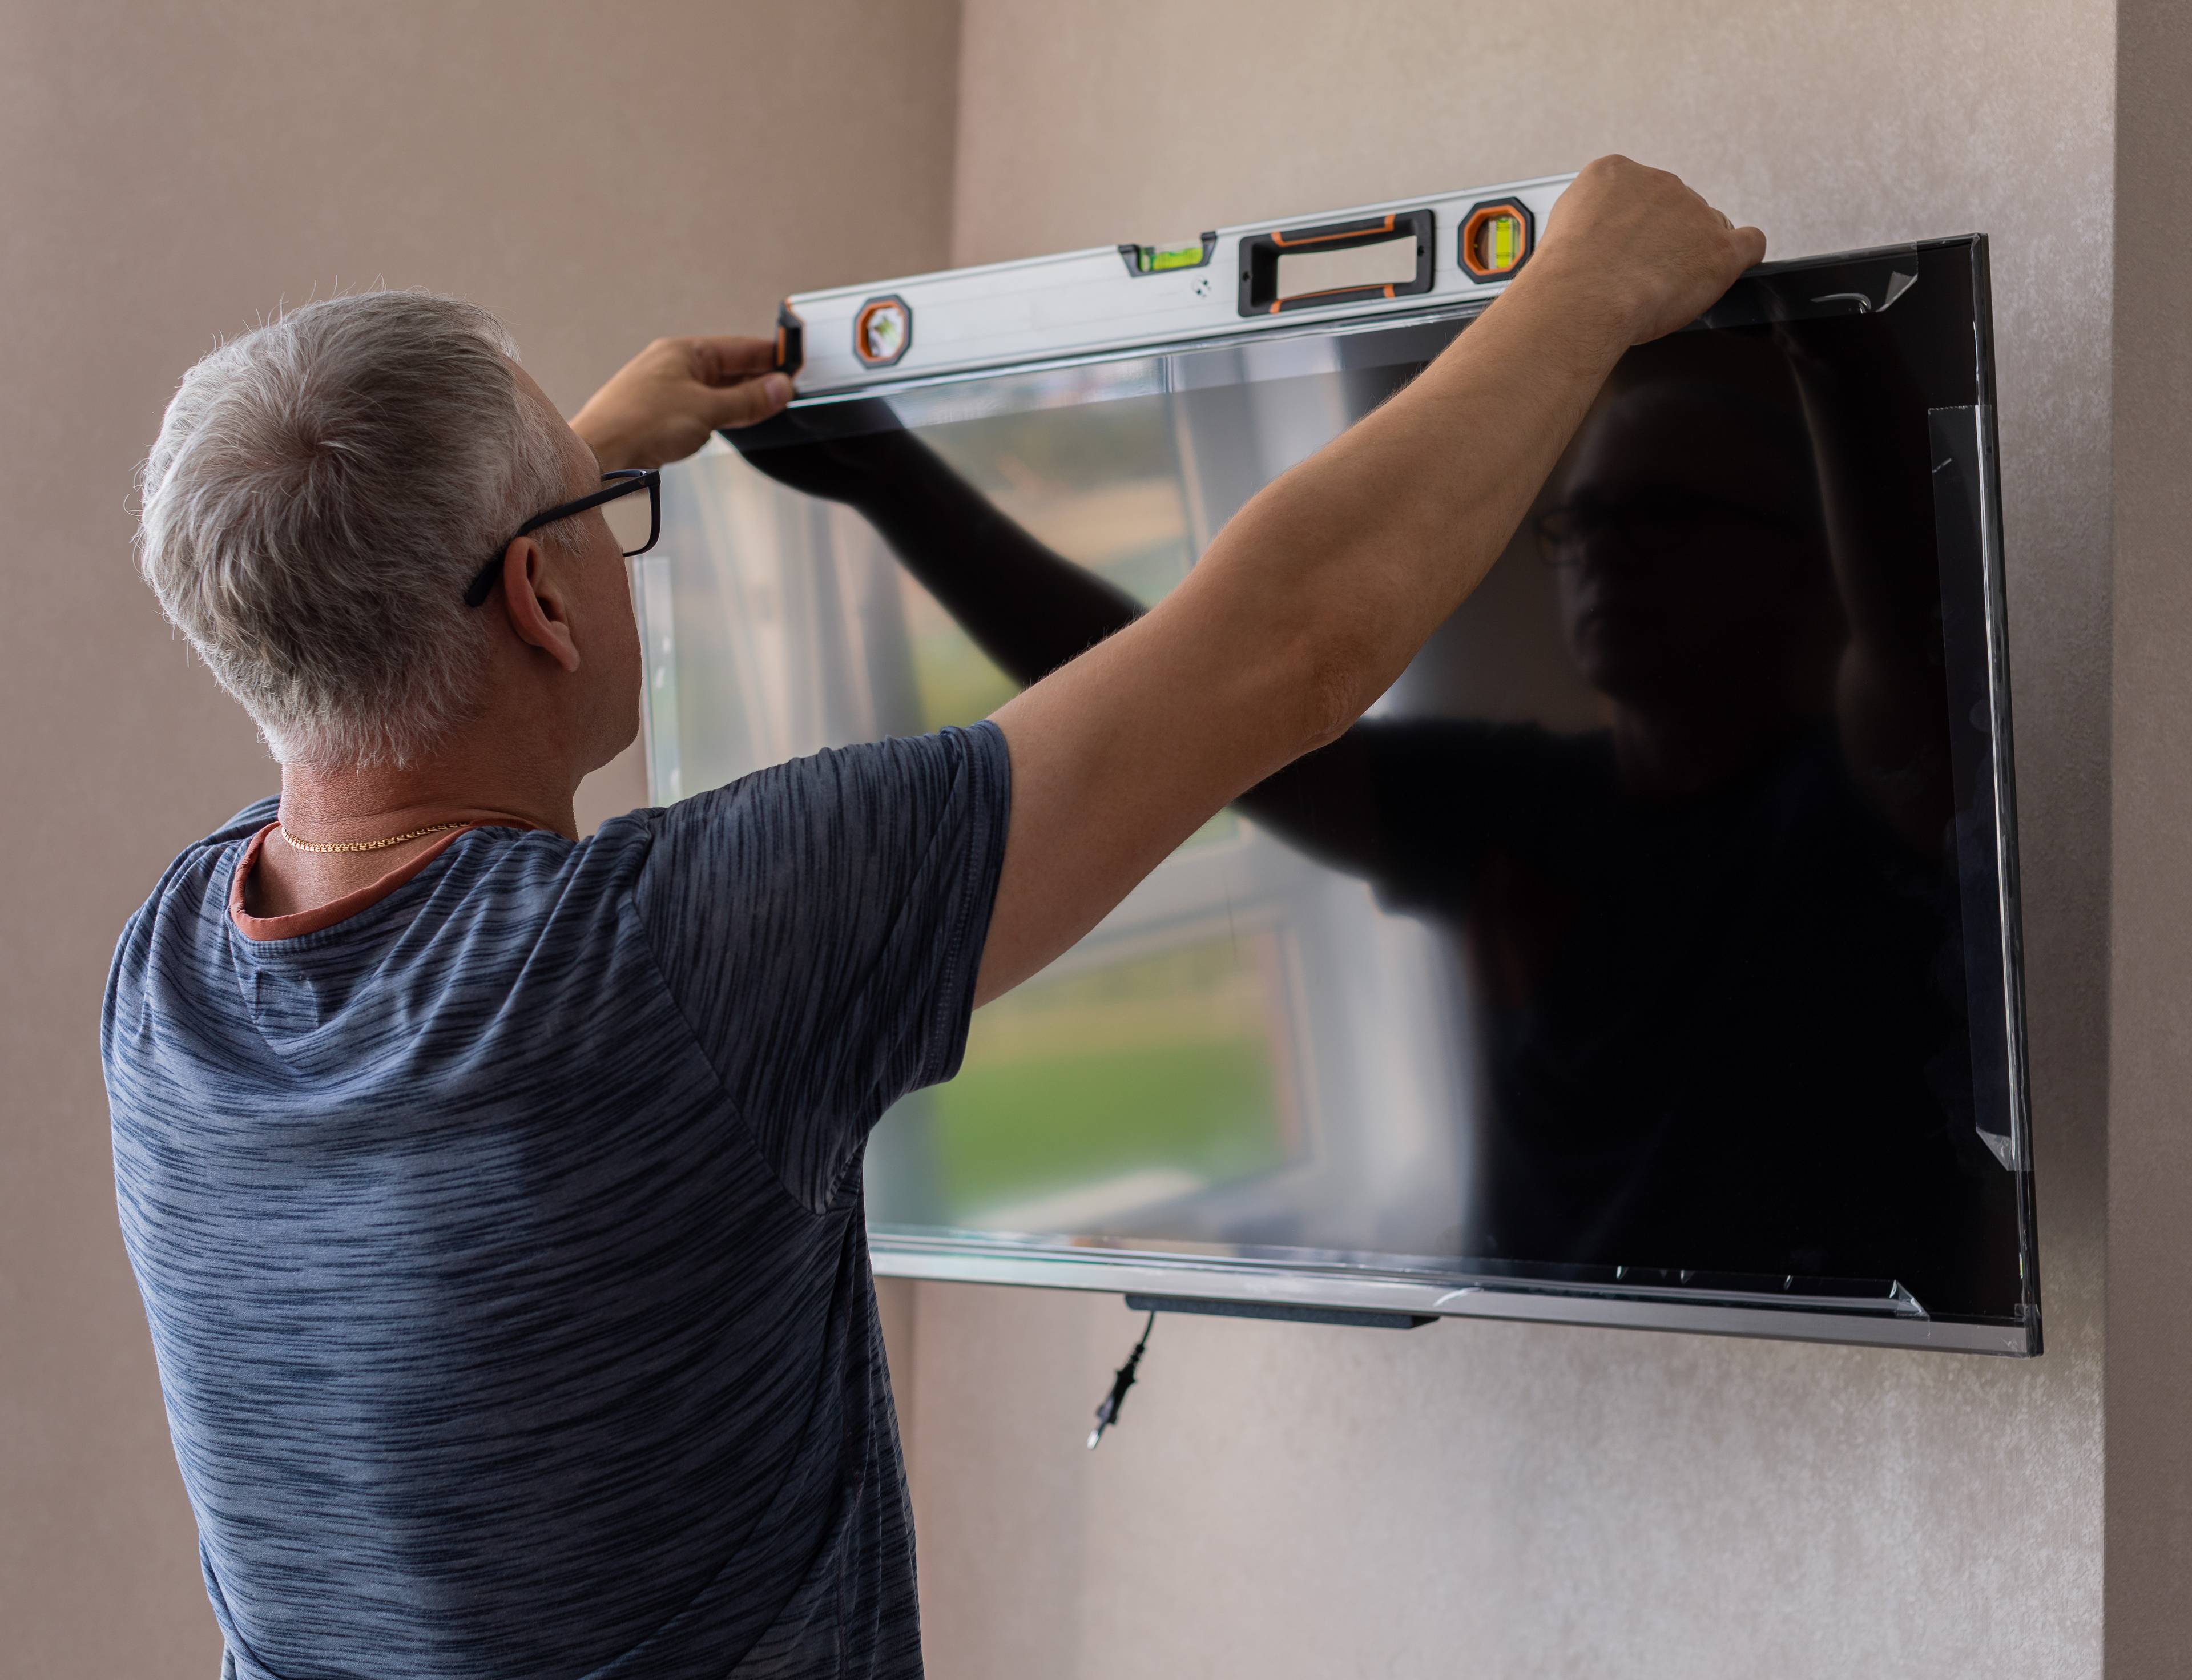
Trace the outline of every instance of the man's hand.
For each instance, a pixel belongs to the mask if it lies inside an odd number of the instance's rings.
[[[1598,158],[1586,166],[1555,203],[1538,254],[1510,290],[1561,285],[1573,294],[1589,299],[1616,323],[1624,346],[1649,341],[1688,324],[1718,299],[1743,270],[1764,260],[1766,236],[1755,226],[1738,226],[1675,175],[1616,155]]]
[[[716,428],[748,426],[780,412],[793,394],[791,379],[774,370],[773,341],[765,339],[722,336],[658,339],[631,360],[591,398],[570,424],[593,450],[603,471],[658,467],[695,452]]]

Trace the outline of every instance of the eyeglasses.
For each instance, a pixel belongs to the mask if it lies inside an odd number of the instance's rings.
[[[660,471],[654,469],[621,469],[603,473],[603,488],[583,498],[552,507],[528,520],[475,576],[463,596],[466,607],[477,608],[485,602],[499,581],[510,543],[557,521],[599,508],[625,558],[647,552],[659,539],[660,524],[659,494]],[[642,489],[648,497],[644,506],[634,500]]]
[[[1550,564],[1565,566],[1578,563],[1585,544],[1598,532],[1609,529],[1631,553],[1650,557],[1671,552],[1692,540],[1700,528],[1717,523],[1746,525],[1787,537],[1800,534],[1804,525],[1738,504],[1683,490],[1647,490],[1619,502],[1604,502],[1586,495],[1547,511],[1533,522],[1533,529],[1541,557]]]

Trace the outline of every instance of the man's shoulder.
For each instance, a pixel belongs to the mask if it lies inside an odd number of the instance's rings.
[[[269,795],[251,803],[208,833],[184,848],[168,863],[150,892],[125,922],[117,942],[102,1001],[101,1024],[102,1056],[112,1077],[116,1030],[123,1013],[141,1014],[141,997],[157,945],[198,944],[205,903],[223,891],[222,857],[232,847],[239,852],[250,836],[275,819],[279,797]]]
[[[232,875],[252,838],[277,818],[279,799],[271,797],[254,803],[177,854],[123,929],[111,969],[108,1009],[154,966],[216,963],[223,951],[255,969],[260,957],[286,968],[309,950],[317,971],[341,969],[345,951],[383,967],[372,951],[400,929],[440,931],[450,937],[410,941],[419,965],[431,969],[448,958],[454,943],[472,961],[575,922],[597,922],[619,911],[654,841],[659,812],[636,811],[605,822],[593,837],[577,843],[545,832],[485,828],[461,837],[419,872],[367,906],[319,930],[283,940],[232,941],[228,908]]]
[[[928,734],[893,735],[822,749],[762,767],[665,809],[632,812],[632,819],[705,819],[747,804],[801,796],[814,789],[853,790],[865,786],[896,791],[893,784],[905,782],[950,784],[963,778],[986,779],[1009,768],[1003,735],[993,721],[985,720],[968,726],[948,726]]]
[[[180,880],[203,871],[216,860],[226,849],[248,841],[253,835],[276,820],[279,807],[279,795],[271,794],[254,800],[203,837],[184,847],[166,866],[139,914],[156,905]]]
[[[134,940],[149,933],[163,906],[180,891],[197,899],[209,887],[224,851],[248,841],[251,836],[276,819],[279,803],[278,796],[270,794],[251,803],[208,833],[182,849],[168,864],[150,892],[125,924],[117,952],[117,967],[120,965]]]
[[[987,720],[974,725],[822,750],[765,767],[666,807],[636,811],[619,820],[643,844],[660,843],[659,857],[669,865],[697,860],[693,847],[699,842],[705,856],[722,841],[804,849],[815,841],[814,829],[850,824],[850,837],[879,840],[892,820],[938,810],[961,797],[980,808],[1009,804],[1009,759],[1001,730]]]
[[[256,798],[203,837],[185,849],[182,858],[204,849],[219,847],[237,839],[245,839],[275,820],[279,811],[279,794],[270,794]]]

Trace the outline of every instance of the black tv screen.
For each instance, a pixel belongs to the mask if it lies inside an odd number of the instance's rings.
[[[978,1014],[958,1078],[899,1105],[874,1134],[865,1185],[877,1270],[1257,1303],[1573,1319],[2029,1353],[2038,1350],[1984,241],[1969,237],[1756,270],[1703,322],[1624,358],[1487,580],[1356,727],[1222,812],[1055,968]],[[661,549],[639,563],[654,784],[665,801],[818,746],[972,721],[1162,597],[1249,496],[1405,384],[1482,306],[903,383],[808,402],[670,476]]]

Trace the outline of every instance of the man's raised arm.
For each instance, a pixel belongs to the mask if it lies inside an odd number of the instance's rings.
[[[1219,535],[1186,580],[1148,614],[1027,690],[996,712],[1013,767],[1011,826],[976,1001],[995,998],[1060,955],[1212,814],[1291,760],[1339,736],[1389,684],[1489,569],[1622,352],[1689,323],[1765,253],[1762,233],[1736,228],[1673,176],[1616,157],[1589,165],[1556,205],[1538,254],[1497,302],[1401,393],[1254,497]]]

